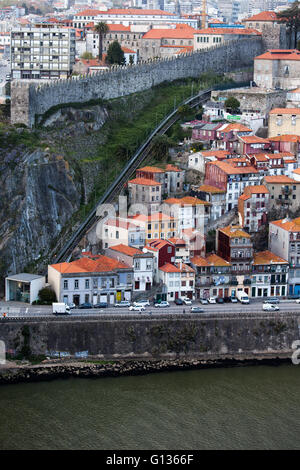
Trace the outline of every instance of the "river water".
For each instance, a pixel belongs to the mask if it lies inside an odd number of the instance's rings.
[[[248,449],[300,449],[300,366],[283,365],[276,367],[262,366],[162,373],[133,377],[57,380],[49,382],[0,386],[0,449],[104,449],[108,450],[145,449],[153,450]]]

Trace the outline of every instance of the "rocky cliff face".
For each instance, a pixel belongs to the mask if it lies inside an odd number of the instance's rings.
[[[29,151],[16,147],[12,151],[4,152],[0,156],[0,216],[1,220],[0,229],[0,272],[18,272],[34,262],[40,261],[46,256],[65,223],[79,206],[80,200],[79,193],[74,180],[74,175],[67,162],[61,157],[54,156],[42,150]]]

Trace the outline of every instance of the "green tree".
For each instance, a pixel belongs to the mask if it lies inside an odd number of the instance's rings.
[[[286,26],[289,37],[289,48],[297,48],[297,40],[298,32],[300,28],[300,15],[299,2],[295,1],[291,6],[291,7],[278,13],[277,12],[277,17],[280,22],[285,24]]]
[[[240,102],[234,97],[230,97],[226,99],[225,104],[225,108],[231,110],[232,112],[236,112],[239,108],[240,106]]]
[[[173,144],[172,140],[169,137],[165,135],[157,135],[153,140],[153,145],[151,151],[153,158],[157,161],[167,161],[168,159],[168,153]]]
[[[56,302],[56,295],[52,288],[48,287],[45,287],[40,290],[38,294],[39,301],[43,304],[52,304],[52,302]]]
[[[103,53],[103,39],[106,35],[108,33],[109,29],[108,25],[104,22],[100,22],[94,27],[94,31],[99,35],[99,56],[98,54],[99,61],[102,61]]]
[[[117,64],[121,65],[125,64],[125,58],[124,53],[118,41],[113,41],[109,46],[107,53],[106,62],[109,64]]]
[[[88,51],[84,52],[81,56],[82,60],[83,59],[89,60],[94,58],[91,52],[86,52]]]

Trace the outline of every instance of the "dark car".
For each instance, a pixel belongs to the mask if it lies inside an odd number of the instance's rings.
[[[183,299],[178,298],[176,299],[175,299],[174,303],[177,305],[182,305],[185,303],[181,300]]]
[[[224,302],[227,303],[231,302],[231,297],[226,297],[228,296],[224,297]]]
[[[273,304],[277,304],[279,303],[279,299],[276,297],[267,297],[264,301],[264,303]]]
[[[224,303],[224,299],[220,297],[217,297],[216,300],[216,302],[220,304]]]
[[[95,303],[94,308],[107,308],[108,306],[109,305],[105,302],[101,302],[96,304]]]
[[[92,304],[87,302],[86,302],[82,304],[80,304],[78,308],[81,309],[89,309],[93,308]]]

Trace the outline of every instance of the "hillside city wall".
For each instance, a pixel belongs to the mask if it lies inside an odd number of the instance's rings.
[[[229,41],[227,44],[169,59],[155,59],[149,62],[128,66],[115,66],[109,71],[101,71],[91,76],[81,76],[66,80],[61,80],[40,84],[24,81],[13,81],[11,88],[11,124],[21,123],[33,128],[37,117],[44,115],[52,107],[70,103],[84,103],[94,100],[107,100],[143,91],[166,81],[170,82],[174,80],[190,77],[198,77],[201,73],[208,72],[223,73],[246,66],[253,65],[253,58],[262,53],[263,48],[261,38],[255,38],[235,41]]]

